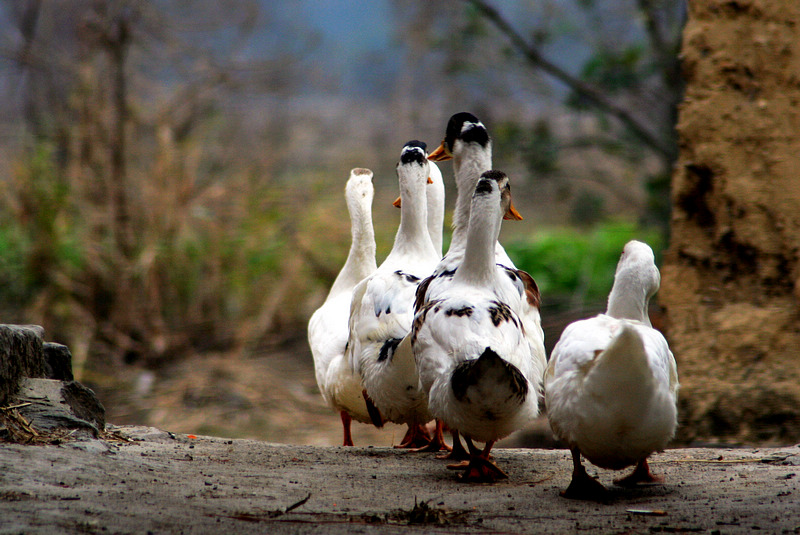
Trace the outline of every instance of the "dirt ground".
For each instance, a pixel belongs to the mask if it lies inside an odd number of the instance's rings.
[[[386,447],[326,447],[281,445],[257,441],[174,434],[143,427],[120,427],[116,432],[132,441],[87,441],[45,446],[3,445],[0,449],[0,533],[397,533],[410,531],[432,533],[754,533],[800,533],[800,446],[772,449],[674,449],[653,457],[652,471],[665,476],[665,484],[629,490],[613,487],[610,480],[617,474],[600,470],[600,480],[612,490],[612,503],[575,502],[558,496],[569,482],[571,463],[565,450],[497,449],[495,459],[510,475],[510,479],[494,484],[463,484],[432,454],[410,454]]]

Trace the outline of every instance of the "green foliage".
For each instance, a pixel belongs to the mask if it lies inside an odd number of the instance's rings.
[[[581,71],[581,78],[586,82],[608,94],[614,94],[637,88],[653,71],[653,65],[646,62],[646,52],[642,44],[634,44],[618,51],[601,50],[594,54],[585,62]],[[568,106],[580,110],[592,108],[573,92],[567,99]]]
[[[6,283],[1,295],[3,309],[23,308],[34,292],[47,286],[54,277],[80,269],[86,262],[85,253],[79,243],[80,229],[70,212],[70,187],[55,162],[54,149],[50,143],[39,142],[22,155],[12,174],[3,184],[3,202],[0,208],[0,276]]]
[[[605,300],[611,287],[616,266],[625,243],[634,238],[648,243],[658,255],[663,247],[660,235],[657,231],[638,227],[634,224],[613,222],[601,224],[586,232],[576,229],[564,229],[537,231],[531,238],[512,241],[504,244],[506,250],[517,266],[531,274],[537,282],[545,300],[550,296],[571,298],[586,301]]]

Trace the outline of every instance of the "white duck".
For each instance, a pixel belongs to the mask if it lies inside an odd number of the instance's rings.
[[[649,471],[647,457],[653,452],[663,450],[674,434],[677,424],[676,398],[679,384],[675,360],[663,335],[652,327],[647,313],[649,301],[659,288],[660,277],[651,248],[640,241],[631,241],[625,246],[617,267],[606,313],[570,324],[554,347],[545,377],[545,398],[550,424],[556,436],[570,447],[573,460],[572,482],[562,496],[578,499],[605,499],[606,489],[587,474],[581,462],[580,454],[597,466],[609,469],[619,469],[636,464],[633,474],[616,482],[623,485],[658,481]]]
[[[472,196],[481,174],[492,167],[492,144],[487,129],[479,119],[469,112],[461,112],[453,115],[448,121],[445,136],[439,147],[428,158],[437,162],[452,159],[457,190],[457,196],[453,222],[452,240],[447,253],[437,266],[432,275],[421,284],[417,299],[417,307],[449,290],[450,283],[465,254]],[[497,283],[505,288],[505,301],[521,318],[536,360],[547,360],[540,312],[539,292],[532,277],[523,270],[517,270],[513,262],[498,241],[495,246],[496,269],[506,275],[505,280]],[[465,453],[454,432],[452,457],[464,457]],[[521,220],[522,217],[511,203],[503,219]],[[508,195],[510,204],[510,191],[502,193]]]
[[[427,392],[430,413],[450,428],[467,437],[472,453],[461,478],[472,481],[493,481],[507,476],[488,457],[494,442],[530,422],[538,413],[538,399],[541,392],[541,378],[546,365],[544,353],[535,352],[526,336],[519,316],[505,301],[507,275],[495,267],[495,246],[504,214],[511,210],[507,175],[498,171],[485,172],[475,188],[471,204],[469,227],[462,262],[447,287],[437,297],[421,306],[415,317],[411,339],[423,391]],[[485,448],[479,452],[469,439],[485,442]]]
[[[427,214],[426,185],[429,179],[429,166],[424,142],[412,141],[404,146],[397,168],[402,201],[400,223],[391,252],[373,275],[361,282],[354,290],[349,323],[350,333],[346,358],[361,377],[368,405],[372,405],[373,422],[380,426],[384,420],[408,424],[411,432],[408,438],[430,419],[424,394],[419,390],[417,372],[411,351],[397,348],[411,329],[415,291],[420,280],[431,272],[440,258],[433,245],[426,224]]]
[[[376,248],[371,211],[374,192],[372,171],[364,168],[354,168],[351,172],[345,188],[345,196],[350,217],[352,242],[347,259],[334,282],[324,303],[311,317],[308,326],[308,338],[314,361],[317,384],[327,404],[340,412],[343,428],[345,446],[352,446],[351,418],[364,422],[371,422],[363,396],[360,377],[354,373],[345,358],[345,352],[348,336],[348,320],[353,291],[356,284],[377,270],[375,256]]]

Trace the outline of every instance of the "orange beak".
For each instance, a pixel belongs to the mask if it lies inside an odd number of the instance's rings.
[[[447,150],[443,141],[436,150],[429,154],[428,159],[434,161],[444,161],[452,159],[452,154]]]
[[[519,221],[523,219],[522,215],[516,210],[511,202],[507,211],[504,215],[503,220],[515,220]]]
[[[401,197],[399,197],[392,203],[394,207],[400,208],[401,206]]]
[[[429,176],[427,179],[427,184],[433,184],[433,181],[431,177]]]

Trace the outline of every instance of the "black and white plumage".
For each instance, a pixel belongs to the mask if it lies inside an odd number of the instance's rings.
[[[508,179],[502,172],[491,171],[484,173],[474,189],[471,205],[469,227],[462,260],[455,274],[434,298],[420,304],[415,316],[411,339],[422,388],[427,393],[430,413],[452,429],[469,438],[487,443],[482,453],[472,455],[464,476],[466,480],[493,480],[506,475],[487,458],[494,442],[529,423],[538,413],[538,399],[541,392],[541,379],[546,363],[544,354],[535,351],[526,335],[522,320],[507,300],[519,300],[517,293],[508,291],[508,275],[497,268],[495,262],[495,247],[503,216],[507,212],[502,193],[507,187]]]
[[[417,372],[409,342],[402,342],[411,329],[415,291],[419,282],[431,272],[440,258],[432,243],[427,227],[426,185],[429,179],[429,164],[424,143],[413,141],[404,146],[397,169],[402,201],[400,223],[391,252],[373,275],[360,283],[354,290],[349,322],[350,333],[347,357],[353,368],[361,377],[367,396],[378,410],[382,419],[411,426],[425,423],[430,419],[424,394],[419,389]]]
[[[478,181],[482,174],[491,168],[492,154],[491,139],[486,128],[478,118],[466,111],[452,115],[448,122],[444,139],[440,145],[428,158],[437,161],[452,159],[457,189],[457,196],[454,216],[452,241],[446,254],[436,267],[431,277],[422,284],[417,298],[420,305],[437,297],[443,291],[447,291],[450,281],[460,266],[465,253],[468,229],[471,219],[471,201]],[[504,300],[520,317],[525,327],[525,331],[537,359],[546,359],[543,330],[541,326],[540,304],[537,287],[532,277],[522,270],[518,270],[497,240],[494,246],[496,269],[506,276],[497,282],[505,293]],[[507,207],[502,219],[517,220],[523,219],[511,202],[510,185],[507,181],[501,192]]]
[[[453,115],[448,121],[445,136],[439,147],[428,158],[439,161],[452,159],[457,190],[452,239],[449,249],[430,277],[421,283],[417,296],[417,308],[442,294],[448,292],[452,279],[464,258],[473,192],[482,173],[490,169],[492,161],[492,144],[487,129],[477,117],[467,112],[461,112]],[[524,271],[517,269],[500,243],[494,244],[496,269],[506,277],[498,280],[498,291],[502,291],[504,301],[519,315],[535,359],[546,360],[543,329],[541,325],[540,302],[538,289],[532,277]],[[516,211],[510,199],[510,186],[506,186],[501,193],[506,200],[508,207],[503,219],[521,220],[522,216]],[[456,434],[454,433],[454,457],[463,452]]]
[[[354,168],[351,172],[345,188],[345,196],[351,222],[351,245],[347,259],[334,282],[324,303],[311,316],[308,326],[308,340],[313,355],[317,384],[326,403],[340,413],[343,425],[345,447],[353,445],[350,429],[350,418],[369,423],[370,418],[362,392],[360,376],[356,375],[344,357],[349,333],[348,320],[353,291],[356,285],[377,269],[375,257],[376,248],[371,211],[374,192],[372,171],[364,168]]]
[[[660,278],[652,250],[647,244],[635,240],[626,244],[617,267],[606,313],[570,324],[563,332],[552,352],[545,378],[545,396],[550,424],[556,436],[571,448],[573,460],[573,475],[571,483],[563,496],[581,499],[604,499],[606,491],[603,486],[587,474],[581,463],[581,455],[599,467],[613,469],[636,465],[634,472],[617,483],[629,485],[658,480],[648,471],[647,458],[652,452],[663,450],[674,434],[677,424],[677,392],[679,387],[676,362],[663,335],[651,326],[647,311],[649,301],[659,288]]]

